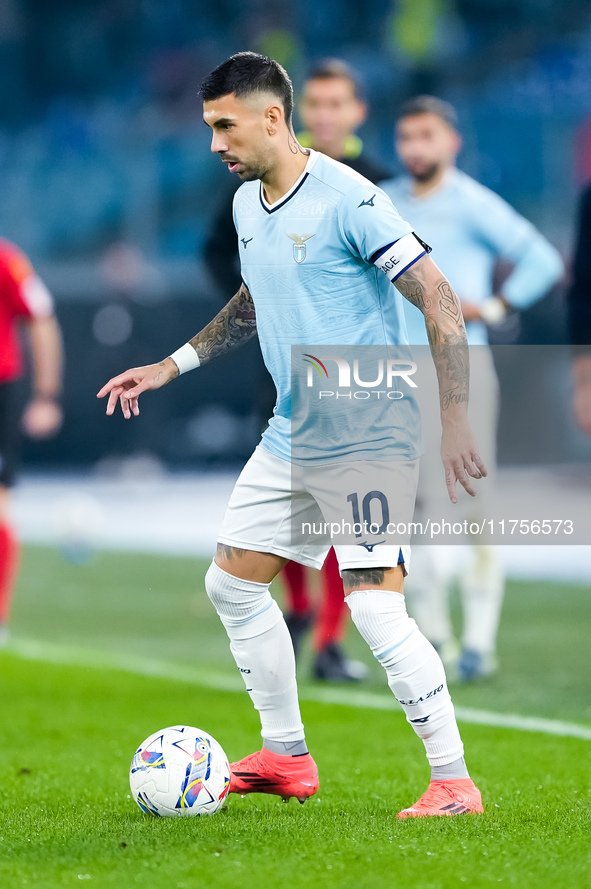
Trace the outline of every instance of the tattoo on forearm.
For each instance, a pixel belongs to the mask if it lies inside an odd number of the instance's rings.
[[[245,342],[256,334],[256,320],[254,303],[246,286],[242,285],[240,289],[228,303],[206,327],[189,341],[198,355],[201,365],[223,354],[233,348]]]
[[[423,312],[429,342],[439,381],[441,411],[447,410],[450,406],[468,402],[469,380],[469,356],[465,328],[460,303],[451,286],[430,259],[423,258],[402,274],[395,284],[405,297]]]
[[[173,369],[173,376],[169,379],[174,379],[179,376],[179,370],[176,364],[173,359],[174,368]],[[163,371],[161,371],[156,374],[155,379],[154,377],[155,382],[159,382],[163,374]],[[166,361],[162,361],[157,365],[162,368],[167,367]]]
[[[438,285],[438,290],[441,296],[439,303],[439,307],[443,312],[451,317],[456,321],[460,321],[462,317],[461,308],[458,298],[447,281],[445,281]]]
[[[369,569],[345,569],[341,572],[341,576],[344,587],[349,588],[357,586],[361,584],[376,584],[380,585],[384,582],[385,572],[384,568],[378,567]]]
[[[440,400],[441,410],[445,411],[453,404],[467,403],[469,390],[469,354],[465,334],[452,334],[439,332],[434,342],[430,337],[432,354],[440,379],[443,383],[440,387]],[[436,328],[437,323],[433,322]]]
[[[445,411],[450,405],[468,402],[468,393],[467,389],[460,389],[460,387],[456,387],[456,389],[452,389],[442,393],[440,399],[441,410]]]

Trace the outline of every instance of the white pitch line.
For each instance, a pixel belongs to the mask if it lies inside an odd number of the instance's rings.
[[[6,650],[25,659],[100,669],[119,670],[136,675],[175,680],[231,693],[244,692],[244,685],[240,678],[225,673],[200,670],[173,663],[102,651],[94,651],[28,639],[11,639]],[[480,710],[459,706],[454,709],[459,722],[547,734],[562,737],[572,737],[591,741],[591,727],[563,721]],[[365,709],[396,711],[403,716],[395,697],[365,691],[331,687],[305,687],[300,690],[300,700]]]
[[[564,737],[575,737],[591,741],[591,727],[555,720],[536,717],[527,717],[514,714],[506,714],[458,706],[454,706],[455,713],[459,722],[537,732]],[[356,690],[351,691],[337,687],[304,689],[300,695],[300,699],[333,704],[345,705],[361,708],[387,710],[401,710],[394,697],[388,697],[375,693]]]
[[[575,737],[585,740],[591,740],[591,728],[579,724],[550,719],[535,717],[526,717],[515,714],[505,714],[463,707],[454,707],[458,721],[482,725],[486,725],[504,728],[510,728],[525,731],[531,731],[563,737]]]

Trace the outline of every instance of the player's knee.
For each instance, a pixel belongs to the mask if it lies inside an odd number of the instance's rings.
[[[369,589],[398,592],[403,593],[404,570],[401,564],[395,567],[369,567],[341,570],[341,576],[346,595],[356,591],[371,590]]]
[[[247,620],[270,608],[275,603],[269,592],[269,584],[247,581],[229,574],[212,561],[205,577],[205,586],[207,594],[220,617],[236,621]]]
[[[214,606],[218,614],[222,615],[228,610],[239,597],[238,590],[234,591],[234,585],[232,576],[219,567],[213,560],[205,576],[205,587],[207,595]]]
[[[364,568],[346,569],[341,571],[341,576],[345,590],[352,590],[363,586],[372,585],[379,588],[384,582],[386,569],[381,567]]]

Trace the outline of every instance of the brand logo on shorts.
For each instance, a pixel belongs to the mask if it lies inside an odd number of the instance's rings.
[[[306,246],[305,242],[315,236],[315,233],[311,233],[300,235],[293,233],[285,233],[294,242],[293,249],[293,256],[296,263],[302,263],[306,257]]]
[[[357,545],[362,546],[370,553],[372,553],[375,547],[386,542],[387,541],[383,540],[371,544],[366,542],[362,543],[358,543]]]

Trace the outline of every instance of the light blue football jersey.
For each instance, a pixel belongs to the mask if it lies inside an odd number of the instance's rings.
[[[371,257],[413,230],[401,217],[388,197],[377,187],[346,166],[312,150],[306,169],[294,187],[272,206],[266,202],[260,181],[243,183],[234,197],[234,212],[243,278],[255,305],[258,336],[263,358],[277,388],[277,402],[268,428],[263,435],[262,446],[281,458],[291,461],[292,382],[291,347],[301,345],[381,346],[407,343],[402,298],[383,272],[374,265]],[[419,416],[411,396],[385,406],[390,409],[377,422],[375,415],[364,431],[358,410],[353,424],[343,415],[335,427],[333,419],[310,415],[298,405],[298,429],[305,429],[305,443],[294,462],[344,460],[370,456],[374,459],[415,459],[420,452]],[[302,357],[302,375],[309,368]]]
[[[433,257],[460,298],[477,304],[491,297],[494,265],[498,258],[504,258],[515,264],[515,268],[503,285],[502,294],[516,309],[523,309],[542,297],[559,279],[563,271],[562,261],[557,251],[534,227],[499,196],[458,169],[454,168],[448,171],[445,179],[438,189],[422,197],[413,196],[413,179],[406,176],[380,183],[399,211],[433,249]],[[406,301],[404,307],[410,344],[428,344],[423,314]],[[471,322],[467,324],[467,340],[472,346],[488,343],[486,328],[482,322]]]

